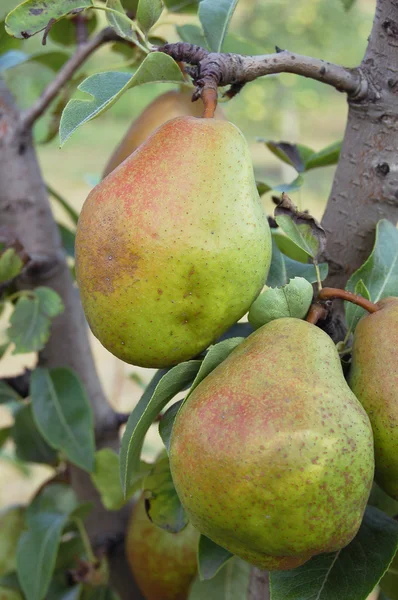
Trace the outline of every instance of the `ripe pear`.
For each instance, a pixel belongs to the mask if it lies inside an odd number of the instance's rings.
[[[197,573],[197,550],[199,534],[190,523],[180,533],[170,533],[158,527],[150,521],[146,513],[144,495],[141,495],[134,508],[128,527],[126,542],[126,552],[128,561],[135,579],[141,591],[147,600],[187,600],[190,586]]]
[[[375,450],[376,480],[382,489],[393,498],[398,500],[398,345],[398,297],[389,297],[377,302],[381,310],[363,317],[359,322],[355,331],[352,352],[352,363],[350,375],[350,382],[351,388],[362,404],[368,415],[373,429]]]
[[[177,414],[171,437],[170,466],[177,493],[193,525],[210,539],[253,565],[269,570],[293,569],[319,553],[336,551],[349,543],[359,528],[372,484],[374,468],[372,431],[367,415],[345,381],[338,354],[330,337],[316,326],[295,318],[286,317],[269,322],[247,338],[207,377],[194,390]]]
[[[203,103],[199,102],[192,102],[192,89],[181,85],[181,89],[169,91],[161,95],[151,102],[138,118],[133,122],[124,137],[111,156],[104,169],[103,178],[112,171],[131,154],[160,126],[169,120],[181,116],[188,116],[201,117],[203,112]],[[215,118],[224,119],[223,110],[219,107],[216,108]]]
[[[87,319],[94,334],[109,351],[126,362],[145,367],[167,367],[196,356],[244,315],[261,290],[267,276],[271,257],[270,230],[255,184],[249,151],[242,133],[230,122],[181,116],[164,124],[135,152],[91,191],[82,209],[76,234],[76,274]]]

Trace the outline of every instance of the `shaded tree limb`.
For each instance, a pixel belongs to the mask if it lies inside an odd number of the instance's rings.
[[[280,51],[274,54],[253,56],[245,56],[227,53],[214,53],[188,43],[180,43],[168,44],[156,49],[167,54],[178,61],[187,63],[197,68],[189,71],[197,87],[196,98],[202,95],[204,91],[215,90],[220,86],[230,85],[233,89],[241,87],[247,83],[265,75],[286,72],[295,74],[314,79],[334,87],[338,91],[347,93],[351,97],[358,101],[366,96],[377,95],[359,68],[351,69],[319,59],[290,52],[286,50]]]
[[[20,119],[22,127],[27,128],[31,127],[40,116],[44,113],[51,103],[56,97],[63,86],[68,82],[87,59],[92,54],[101,46],[106,43],[114,41],[126,41],[121,39],[112,28],[109,27],[102,30],[94,37],[78,45],[75,52],[67,62],[62,67],[54,78],[45,89],[42,94],[31,107],[21,113]]]

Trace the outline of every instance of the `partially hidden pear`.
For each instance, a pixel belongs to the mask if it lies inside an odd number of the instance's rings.
[[[245,314],[265,283],[271,259],[270,229],[256,188],[249,150],[242,134],[234,125],[226,121],[181,116],[164,124],[135,152],[91,191],[82,209],[76,234],[76,274],[87,319],[94,334],[109,351],[126,362],[145,367],[167,367],[193,357],[202,351]]]
[[[210,539],[253,565],[269,570],[293,569],[319,553],[336,551],[349,543],[359,528],[373,480],[374,466],[372,430],[367,415],[345,381],[338,354],[330,337],[317,327],[302,320],[287,317],[272,321],[259,329],[238,346],[191,394],[177,415],[172,432],[170,458],[172,477],[181,501],[193,525]]]
[[[126,553],[129,564],[135,579],[141,591],[147,600],[187,600],[191,584],[197,573],[197,549],[199,538],[199,534],[190,523],[180,533],[170,533],[158,527],[150,521],[146,513],[144,494],[138,500],[133,510],[129,524],[126,539]]]
[[[187,116],[200,117],[203,112],[203,102],[192,102],[192,88],[181,86],[181,89],[169,91],[157,97],[154,101],[149,104],[141,114],[131,125],[123,138],[112,154],[104,169],[103,175],[104,177],[112,171],[131,154],[160,126],[169,120],[173,119],[180,116]],[[222,109],[218,106],[215,113],[215,118],[222,119],[224,118]]]
[[[373,429],[375,450],[376,480],[382,489],[393,498],[398,499],[398,343],[398,297],[389,297],[378,302],[379,310],[362,318],[356,327],[352,351],[352,363],[350,375],[350,382],[351,388],[362,404],[368,414]]]

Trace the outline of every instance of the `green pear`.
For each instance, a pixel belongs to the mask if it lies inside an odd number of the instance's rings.
[[[398,350],[397,342],[398,336],[398,297],[388,297],[377,303],[381,310],[363,317],[359,322],[355,331],[352,352],[352,363],[350,375],[350,382],[351,388],[366,410],[373,428],[375,450],[376,480],[382,489],[393,498],[398,500]]]
[[[76,239],[76,273],[86,317],[94,334],[109,351],[126,362],[145,367],[167,367],[188,359],[202,351],[245,314],[265,283],[271,259],[271,238],[268,223],[256,189],[250,153],[242,133],[232,124],[226,121],[188,117],[181,117],[169,121],[158,129],[129,157],[92,190],[85,203],[79,221]]]
[[[336,551],[349,543],[359,528],[373,480],[374,464],[372,431],[367,415],[345,381],[338,354],[330,337],[317,327],[299,319],[287,317],[272,321],[256,331],[242,343],[207,377],[194,390],[177,414],[171,437],[170,462],[173,480],[180,499],[193,525],[210,539],[253,565],[270,570],[294,569],[316,554]]]
[[[197,573],[197,550],[199,534],[190,523],[180,533],[170,533],[158,527],[149,520],[145,508],[145,498],[143,493],[136,504],[129,523],[126,540],[126,552],[128,561],[135,579],[141,591],[147,600],[186,600],[191,584]]]

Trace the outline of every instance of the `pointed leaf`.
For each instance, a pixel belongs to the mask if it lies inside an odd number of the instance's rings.
[[[213,579],[204,581],[195,580],[191,588],[188,600],[241,600],[248,597],[250,579],[250,575],[252,568],[249,564],[234,556],[217,574]]]
[[[232,559],[234,555],[205,536],[201,535],[199,540],[198,557],[198,563],[199,575],[201,580],[207,580],[211,579],[224,567],[226,563]]]
[[[346,286],[346,290],[354,292],[357,284],[361,280],[366,287],[370,296],[371,301],[375,303],[384,298],[390,296],[398,296],[398,231],[392,223],[384,219],[378,222],[377,226],[374,246],[372,252],[366,261],[349,279]],[[365,313],[364,309],[357,308],[350,303],[346,303],[345,309],[346,313],[347,324],[354,331],[359,320]]]
[[[159,424],[159,433],[167,451],[169,454],[172,430],[174,423],[176,417],[179,409],[183,403],[182,400],[175,403],[163,414]]]
[[[40,286],[35,289],[34,292],[39,301],[40,307],[40,311],[48,317],[50,318],[54,318],[63,312],[64,306],[62,300],[58,294],[52,289],[48,287]]]
[[[26,53],[19,50],[10,50],[0,55],[0,73],[5,71],[18,65],[24,62],[28,59],[28,55]]]
[[[157,526],[171,533],[177,533],[184,529],[188,523],[188,518],[176,492],[171,475],[168,456],[165,456],[157,460],[151,471],[146,477],[143,485],[145,497],[145,505],[147,514],[151,521]]]
[[[164,0],[164,3],[167,9],[171,12],[186,12],[191,13],[197,11],[198,5],[200,0]]]
[[[91,100],[71,99],[66,106],[62,115],[60,127],[60,141],[62,145],[79,126],[97,116],[112,106],[123,93],[133,87],[152,82],[164,82],[179,83],[183,82],[183,76],[176,62],[164,53],[154,52],[148,55],[134,74],[115,72],[109,72],[96,74],[89,77],[79,85],[78,89],[90,95]]]
[[[306,169],[305,165],[308,158],[315,153],[312,149],[300,144],[291,144],[287,142],[282,142],[266,141],[266,145],[269,150],[282,161],[296,169],[298,173],[303,173]]]
[[[390,600],[398,600],[398,552],[395,557],[388,570],[380,582],[380,587],[382,591],[386,594]]]
[[[268,184],[263,182],[257,181],[256,182],[257,190],[260,196],[261,196],[270,191],[274,188]]]
[[[57,44],[67,47],[71,47],[76,45],[76,22],[74,18],[65,18],[51,25],[48,37]],[[88,37],[95,32],[98,20],[95,10],[87,10],[84,14]]]
[[[296,261],[281,253],[273,239],[272,246],[272,259],[269,273],[266,284],[270,287],[279,287],[286,284],[295,277],[302,277],[312,283],[317,281],[316,273],[314,265],[310,264],[306,264]],[[328,266],[326,263],[318,264],[321,275],[321,279],[323,280],[327,277],[328,271]]]
[[[57,21],[70,13],[81,10],[88,7],[93,6],[92,0],[26,0],[9,13],[5,20],[6,30],[8,34],[17,38],[24,39],[32,36],[46,28],[51,20]]]
[[[64,210],[70,218],[74,224],[78,224],[79,215],[71,205],[56,191],[50,186],[47,183],[46,186],[48,192]]]
[[[201,360],[194,360],[181,363],[170,370],[161,378],[154,391],[149,386],[129,417],[122,440],[120,456],[120,473],[123,489],[125,494],[139,474],[140,456],[144,438],[150,426],[159,413],[174,396],[192,382],[196,375],[201,364]]]
[[[54,450],[46,441],[38,429],[34,420],[31,404],[22,404],[14,413],[14,424],[12,428],[12,436],[14,440],[16,448],[16,455],[21,461],[30,462],[55,465],[57,461],[57,454]]]
[[[292,259],[303,263],[308,265],[308,254],[293,242],[289,237],[282,233],[278,229],[277,231],[273,230],[272,233],[272,237],[281,252],[288,257]]]
[[[208,48],[208,44],[202,29],[198,26],[193,24],[186,24],[181,26],[177,26],[177,32],[181,39],[185,42],[202,47],[206,49]]]
[[[302,175],[298,175],[293,181],[287,184],[281,184],[274,187],[273,186],[273,191],[280,193],[289,193],[294,192],[300,189],[304,183],[304,178]]]
[[[13,279],[21,272],[24,265],[23,261],[21,259],[16,252],[14,248],[9,248],[0,255],[0,283],[3,283]]]
[[[309,156],[305,162],[305,171],[307,171],[315,168],[328,166],[337,164],[340,154],[342,145],[342,141],[338,141],[330,145],[322,150],[318,152],[314,152],[311,156]]]
[[[40,431],[49,444],[55,448],[63,451],[71,462],[90,472],[94,469],[94,435],[92,411],[83,386],[77,375],[71,370],[67,368],[57,368],[50,370],[38,368],[32,373],[30,388],[34,417]]]
[[[148,32],[152,27],[158,20],[163,10],[162,1],[160,0],[139,0],[137,12],[137,20],[141,28],[144,32]]]
[[[313,217],[307,213],[299,211],[286,194],[282,194],[282,200],[275,209],[275,219],[279,226],[284,232],[294,243],[305,251],[311,257],[315,259],[322,253],[326,245],[326,236],[325,232],[318,222]]]
[[[248,316],[249,321],[254,328],[258,328],[273,320],[285,317],[291,317],[301,319],[305,317],[309,309],[313,299],[313,289],[311,284],[304,278],[298,277],[290,280],[289,283],[279,288],[270,288],[264,291],[254,302],[250,308]]]
[[[12,430],[12,427],[4,427],[0,428],[0,448],[4,445],[6,441],[10,438]]]
[[[229,338],[210,347],[203,361],[187,396],[188,397],[204,378],[208,375],[222,362],[226,359],[229,355],[240,343],[244,341],[244,337],[240,337],[236,338]]]
[[[65,483],[52,483],[50,482],[37,494],[27,509],[26,514],[26,522],[29,527],[34,525],[38,516],[42,513],[58,515],[71,515],[79,506],[77,497],[71,486]]]
[[[135,486],[129,489],[126,498],[124,495],[121,484],[119,470],[119,458],[115,451],[108,448],[104,448],[96,452],[95,457],[95,468],[93,472],[90,476],[93,483],[100,494],[102,503],[107,510],[118,510],[123,506],[136,490],[138,486]],[[153,467],[145,463],[141,463],[140,474],[141,472],[141,480],[138,480],[140,487],[145,477]]]
[[[398,547],[398,524],[392,519],[374,507],[368,507],[358,534],[350,544],[336,553],[321,554],[314,557],[302,566],[290,571],[272,572],[270,577],[271,585],[271,600],[335,600],[335,598],[346,598],[352,600],[365,600],[375,587],[387,569]]]
[[[12,402],[19,401],[22,399],[20,395],[10,386],[5,382],[0,380],[0,404],[2,404]]]
[[[107,0],[106,8],[110,10],[106,10],[106,17],[109,24],[120,37],[133,42],[137,40],[137,37],[135,31],[135,24],[126,14],[122,4],[119,0]]]
[[[55,565],[56,557],[62,531],[67,522],[68,516],[59,514],[49,513],[39,513],[31,522],[28,530],[21,535],[18,545],[17,554],[17,567],[19,580],[27,600],[43,600],[49,586]]]
[[[57,225],[61,238],[62,244],[67,255],[71,258],[75,259],[75,240],[76,236],[75,233],[68,228],[63,225],[58,223]]]
[[[217,3],[212,0],[200,0],[199,9],[199,16],[204,32],[206,38],[211,51],[216,52],[220,52],[225,38],[230,21],[239,0],[217,0]]]

